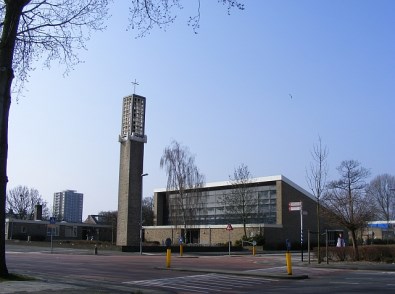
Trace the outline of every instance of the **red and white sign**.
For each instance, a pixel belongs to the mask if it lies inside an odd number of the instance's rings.
[[[302,202],[289,202],[289,211],[298,211],[302,210]]]
[[[233,230],[233,228],[231,224],[228,224],[226,230],[229,231]]]

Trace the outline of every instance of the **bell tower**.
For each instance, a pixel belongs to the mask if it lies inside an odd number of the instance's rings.
[[[121,133],[119,137],[120,147],[119,189],[118,196],[118,213],[117,236],[117,246],[138,246],[140,241],[140,227],[142,196],[142,182],[144,149],[144,145],[147,141],[147,137],[145,134],[145,119],[146,99],[145,97],[134,94],[123,98],[122,119]]]

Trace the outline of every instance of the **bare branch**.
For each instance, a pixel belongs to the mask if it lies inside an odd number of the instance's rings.
[[[29,72],[34,68],[34,63],[40,59],[44,59],[44,65],[49,67],[54,60],[64,65],[66,73],[81,61],[74,49],[85,49],[85,42],[89,40],[92,31],[102,31],[105,27],[104,22],[108,16],[108,0],[83,0],[78,2],[70,0],[58,0],[44,1],[31,1],[25,8],[22,13],[16,40],[13,66],[17,79],[16,88],[23,87],[23,83],[27,81]]]
[[[175,141],[173,141],[169,147],[165,148],[160,161],[160,167],[165,169],[167,176],[167,186],[169,201],[169,213],[173,225],[182,225],[184,228],[184,239],[186,239],[187,228],[195,223],[199,213],[204,204],[202,193],[198,193],[198,189],[202,187],[204,182],[204,177],[199,171],[195,164],[194,156],[190,154],[188,148]]]
[[[378,213],[378,217],[387,221],[387,222],[395,218],[395,192],[390,190],[395,187],[395,176],[387,174],[383,174],[375,177],[369,184],[366,190],[368,196],[372,201],[372,202],[377,208]]]
[[[310,164],[310,169],[306,171],[306,178],[308,185],[316,199],[319,201],[326,188],[326,184],[328,171],[327,160],[328,156],[328,152],[327,148],[322,146],[322,141],[320,136],[317,145],[314,145],[313,150],[311,154],[313,160]]]
[[[150,33],[153,28],[157,27],[166,31],[167,26],[176,20],[178,11],[183,9],[183,7],[180,0],[133,0],[130,9],[130,14],[129,21],[130,25],[129,28],[133,29],[137,29],[139,33],[137,37],[143,37]],[[197,33],[200,23],[200,14],[201,2],[200,0],[196,0],[197,4],[197,14],[194,16],[190,16],[187,22],[189,26],[191,26],[194,32]],[[244,4],[239,3],[239,1],[229,0],[218,0],[218,3],[222,3],[223,5],[227,6],[228,14],[230,14],[231,9],[235,9],[244,10]]]
[[[7,196],[6,207],[6,211],[15,218],[19,219],[32,220],[34,215],[35,205],[39,204],[43,206],[43,211],[44,217],[49,217],[49,210],[47,206],[47,202],[45,201],[37,190],[33,188],[29,189],[28,187],[24,186],[18,186],[8,191]]]
[[[256,211],[256,200],[253,195],[253,190],[250,184],[252,183],[252,177],[250,172],[248,168],[245,164],[242,164],[235,169],[233,175],[229,177],[231,186],[232,186],[230,193],[225,193],[222,197],[222,203],[229,218],[241,220],[240,221],[243,225],[244,232],[244,236],[248,236],[247,235],[246,225]]]

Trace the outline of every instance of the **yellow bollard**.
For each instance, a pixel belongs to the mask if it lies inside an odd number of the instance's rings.
[[[287,271],[288,275],[292,275],[292,269],[291,254],[290,252],[286,252],[286,259]]]
[[[184,245],[180,244],[180,256],[183,256],[183,246]]]
[[[166,254],[166,267],[169,268],[170,268],[171,258],[171,249],[169,249],[171,248],[167,249]]]
[[[254,257],[256,254],[256,248],[254,245],[252,251]]]

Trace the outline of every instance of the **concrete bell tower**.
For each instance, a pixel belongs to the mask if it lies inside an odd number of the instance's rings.
[[[142,198],[142,182],[144,149],[144,144],[148,141],[145,132],[145,120],[146,98],[135,94],[123,98],[122,120],[121,133],[119,137],[120,147],[119,191],[118,196],[118,213],[117,236],[117,246],[138,246],[140,241],[140,225]]]

